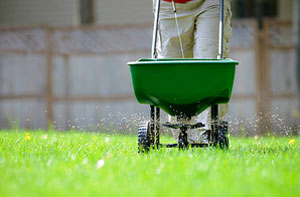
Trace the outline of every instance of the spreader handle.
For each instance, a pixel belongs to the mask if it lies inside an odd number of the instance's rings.
[[[155,17],[154,24],[153,36],[152,43],[151,57],[154,59],[158,58],[157,57],[156,44],[157,40],[158,28],[159,18],[160,6],[161,0],[157,0],[156,3]]]
[[[224,0],[220,0],[220,6],[219,23],[219,37],[218,50],[218,54],[217,59],[222,59],[223,57],[223,38],[224,28],[223,24],[224,20],[223,17],[224,19]]]

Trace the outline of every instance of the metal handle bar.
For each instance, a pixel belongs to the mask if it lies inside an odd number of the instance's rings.
[[[154,22],[154,28],[153,32],[152,47],[151,54],[153,59],[156,59],[157,57],[156,42],[157,42],[158,26],[159,18],[160,6],[161,0],[157,0],[156,3],[155,17]]]
[[[223,57],[223,42],[224,26],[223,24],[224,20],[224,0],[220,0],[220,6],[219,23],[219,37],[218,50],[218,54],[217,58],[220,59],[224,58]]]

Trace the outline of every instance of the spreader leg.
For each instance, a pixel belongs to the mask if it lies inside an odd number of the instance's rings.
[[[178,145],[179,149],[189,148],[188,147],[188,143],[189,145],[187,138],[187,131],[186,133],[187,129],[185,128],[181,128],[180,131],[178,139]]]
[[[155,107],[151,105],[150,106],[150,132],[151,138],[150,136],[151,140],[151,145],[154,149],[155,132],[154,134],[155,124]]]
[[[159,149],[160,141],[160,108],[150,105],[150,125],[151,139],[153,147],[155,146],[158,150]]]
[[[160,108],[156,107],[154,108],[156,108],[155,112],[156,116],[155,118],[156,118],[155,124],[156,130],[156,148],[159,149],[160,139]]]
[[[218,105],[213,105],[211,108],[211,125],[212,129],[211,136],[213,146],[216,146],[218,142],[218,125],[217,127],[218,123]]]

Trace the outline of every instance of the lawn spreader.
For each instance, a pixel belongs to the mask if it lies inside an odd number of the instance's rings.
[[[176,147],[180,149],[191,147],[205,147],[218,145],[222,148],[226,148],[229,146],[228,133],[228,123],[224,121],[219,121],[218,114],[218,104],[229,102],[231,95],[234,79],[236,66],[239,62],[223,57],[223,0],[220,0],[219,50],[217,59],[189,59],[185,58],[175,59],[157,59],[156,45],[160,5],[161,0],[157,0],[152,45],[152,58],[145,59],[140,59],[134,62],[128,62],[130,69],[135,96],[140,104],[150,104],[150,120],[141,124],[138,130],[138,142],[139,152],[143,152],[147,151],[151,148],[158,148],[165,147],[169,148]],[[203,123],[187,124],[185,120],[189,120],[191,117],[199,114],[211,106],[211,129],[204,131],[207,135],[207,143],[188,143],[187,129],[199,129],[205,126]],[[160,144],[160,137],[161,125],[173,129],[179,129],[178,143],[174,144]],[[177,117],[178,123],[172,123],[169,122],[162,124],[160,122],[160,109],[164,110],[167,114]],[[176,23],[177,25],[176,10],[174,0],[173,5]]]

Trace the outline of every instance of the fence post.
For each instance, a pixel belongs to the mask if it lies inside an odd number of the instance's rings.
[[[270,131],[271,127],[271,82],[270,53],[269,47],[270,45],[270,20],[265,20],[264,23],[264,29],[263,27],[264,35],[263,41],[264,45],[264,49],[262,59],[263,64],[262,65],[262,73],[261,73],[263,89],[262,93],[263,109],[263,120],[262,124],[264,131]]]
[[[71,129],[71,126],[70,126],[68,121],[71,119],[70,106],[69,98],[70,96],[70,56],[67,54],[63,54],[64,64],[64,82],[63,80],[64,88],[64,93],[66,93],[62,96],[66,99],[65,104],[65,118],[66,120],[65,125],[66,123],[65,128],[70,129]]]
[[[48,27],[45,28],[46,34],[46,89],[45,96],[47,105],[46,110],[47,108],[47,117],[46,115],[47,121],[47,127],[48,129],[52,127],[53,119],[53,103],[52,84],[52,73],[53,65],[52,67],[53,50],[52,35],[53,31],[52,28]]]
[[[258,124],[259,134],[264,134],[268,130],[270,130],[271,124],[270,120],[271,106],[271,99],[270,76],[270,64],[269,57],[270,53],[269,48],[269,22],[270,21],[266,20],[263,25],[263,29],[257,29],[258,33],[256,39],[256,91],[257,105],[256,109],[259,120]]]
[[[297,80],[296,78],[297,82],[298,90],[297,94],[298,102],[298,110],[300,110],[300,10],[299,12],[300,8],[300,0],[298,0],[297,3],[297,11],[298,9],[297,16],[297,53],[296,51],[297,57],[297,70],[296,68],[297,74]]]
[[[262,93],[262,88],[261,69],[262,62],[263,42],[263,32],[262,30],[258,28],[258,24],[256,21],[255,26],[256,24],[255,29],[255,48],[254,46],[255,54],[255,80],[256,88],[255,86],[256,91],[255,95],[256,105],[256,112],[257,118],[259,118],[258,126],[258,130],[257,134],[262,134],[262,129],[260,120],[262,111],[262,99],[261,97]]]

